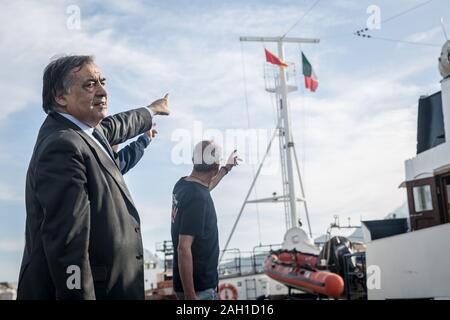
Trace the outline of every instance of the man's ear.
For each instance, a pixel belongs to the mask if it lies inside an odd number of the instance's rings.
[[[55,102],[60,106],[65,108],[67,105],[67,100],[65,95],[64,94],[60,94],[60,95],[55,97]]]

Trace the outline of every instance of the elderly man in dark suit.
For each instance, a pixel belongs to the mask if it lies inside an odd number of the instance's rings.
[[[104,77],[91,56],[66,56],[51,62],[45,69],[43,80],[43,108],[48,115],[39,132],[27,173],[26,184],[26,242],[18,284],[18,299],[144,299],[143,254],[139,215],[119,169],[119,165],[110,146],[121,143],[151,129],[153,115],[169,115],[167,96],[154,102],[150,106],[107,117],[107,94]]]

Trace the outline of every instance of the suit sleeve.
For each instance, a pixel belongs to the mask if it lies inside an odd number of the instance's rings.
[[[61,137],[47,144],[38,161],[36,172],[36,195],[43,209],[44,217],[41,228],[44,249],[50,272],[56,291],[56,299],[95,299],[95,294],[91,269],[89,261],[90,205],[87,189],[87,183],[86,170],[82,154],[71,140]]]
[[[137,136],[151,129],[152,125],[152,117],[148,108],[142,108],[120,113],[106,118],[99,124],[105,136],[111,145],[117,145]]]

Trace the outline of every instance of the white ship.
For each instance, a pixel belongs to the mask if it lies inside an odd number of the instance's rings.
[[[367,240],[368,299],[450,299],[450,257],[446,252],[446,244],[450,243],[450,40],[444,45],[439,62],[439,68],[444,79],[441,82],[441,91],[429,96],[424,96],[419,99],[417,145],[417,156],[405,161],[405,181],[401,185],[407,193],[409,213],[409,232],[399,234],[378,239],[371,239],[372,235],[380,236],[379,230],[366,228]],[[396,233],[391,226],[387,225],[385,230]]]

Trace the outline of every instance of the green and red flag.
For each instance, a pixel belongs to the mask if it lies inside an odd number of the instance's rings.
[[[265,48],[266,61],[272,64],[277,65],[281,67],[287,67],[289,66],[282,61],[276,56],[274,55],[266,49]]]
[[[319,83],[318,84],[318,79],[312,67],[312,66],[302,51],[303,76],[304,74],[305,80],[305,87],[311,91],[311,92],[315,92],[317,90]]]

